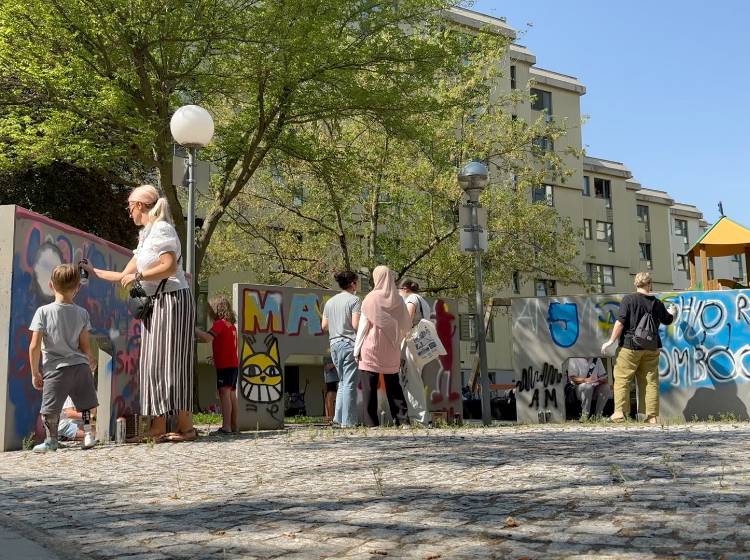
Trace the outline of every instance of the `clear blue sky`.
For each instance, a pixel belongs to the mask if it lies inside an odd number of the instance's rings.
[[[527,46],[537,57],[537,66],[577,77],[588,89],[582,100],[582,114],[589,116],[583,130],[583,141],[587,154],[623,162],[643,186],[668,191],[678,201],[698,205],[709,222],[718,219],[718,200],[723,202],[726,215],[750,228],[750,202],[746,164],[750,158],[750,107],[744,106],[750,92],[750,2],[737,0],[698,1],[694,0],[633,0],[616,2],[607,0],[478,0],[471,9],[497,17],[506,17],[509,25],[522,32],[518,42]]]

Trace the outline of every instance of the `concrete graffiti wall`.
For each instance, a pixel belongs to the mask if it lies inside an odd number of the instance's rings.
[[[43,433],[38,414],[42,394],[32,387],[28,360],[29,324],[36,308],[54,300],[48,285],[52,269],[58,264],[77,261],[85,257],[98,269],[122,269],[132,256],[131,251],[19,207],[0,207],[0,269],[4,284],[0,286],[0,320],[2,324],[0,351],[0,422],[3,450],[20,449],[23,438],[34,432]],[[113,357],[109,371],[99,372],[99,382],[109,383],[112,396],[110,425],[117,415],[136,412],[138,408],[138,359],[140,347],[140,323],[131,319],[125,306],[126,290],[107,282],[93,280],[76,296],[76,302],[90,312],[95,347],[99,346]]]
[[[234,284],[233,300],[238,319],[238,348],[240,355],[240,374],[238,382],[239,413],[238,420],[241,429],[273,429],[282,427],[284,420],[284,363],[293,355],[325,355],[328,351],[328,335],[322,331],[321,318],[324,303],[338,292],[270,286]],[[428,300],[433,307],[433,314],[439,336],[449,353],[426,367],[423,375],[433,411],[444,411],[450,415],[463,412],[461,407],[457,320],[454,303],[446,300]]]
[[[681,417],[686,419],[731,413],[747,419],[750,402],[750,290],[702,292],[677,292],[657,294],[665,303],[672,302],[679,308],[675,323],[660,330],[663,345],[659,361],[661,416],[668,418]],[[570,357],[591,357],[599,355],[601,344],[606,340],[617,317],[623,295],[599,295],[593,296],[517,299],[512,302],[514,360],[517,378],[517,408],[519,422],[537,422],[541,411],[549,411],[552,419],[561,420],[565,418],[563,362]]]

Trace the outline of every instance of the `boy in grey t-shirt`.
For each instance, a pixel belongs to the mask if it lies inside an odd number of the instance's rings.
[[[50,285],[55,294],[55,301],[37,309],[29,328],[32,334],[29,352],[33,387],[43,391],[41,413],[46,432],[45,442],[34,447],[33,452],[55,451],[58,447],[58,427],[60,413],[68,394],[82,415],[84,432],[82,447],[86,449],[94,446],[96,442],[90,425],[90,410],[98,405],[91,368],[94,362],[90,352],[88,332],[91,328],[88,312],[72,302],[80,286],[80,277],[77,268],[70,264],[56,266],[52,273]],[[40,373],[40,356],[43,369]]]

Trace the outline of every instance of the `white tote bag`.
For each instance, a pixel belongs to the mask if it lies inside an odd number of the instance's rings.
[[[430,321],[426,319],[421,319],[412,329],[411,333],[407,338],[406,343],[410,351],[411,356],[416,366],[420,368],[442,355],[446,355],[447,351],[438,336],[434,324]]]

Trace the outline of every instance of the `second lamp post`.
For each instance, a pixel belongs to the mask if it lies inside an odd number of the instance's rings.
[[[492,421],[490,397],[490,389],[487,360],[486,337],[486,331],[484,320],[483,284],[481,254],[486,248],[486,233],[480,224],[479,216],[480,204],[479,199],[481,194],[488,182],[488,167],[480,161],[472,161],[464,166],[459,172],[458,177],[459,184],[466,194],[468,199],[467,204],[470,210],[470,224],[464,229],[471,234],[471,242],[466,251],[474,253],[475,283],[475,328],[477,348],[479,355],[482,421],[484,425],[489,425]]]

